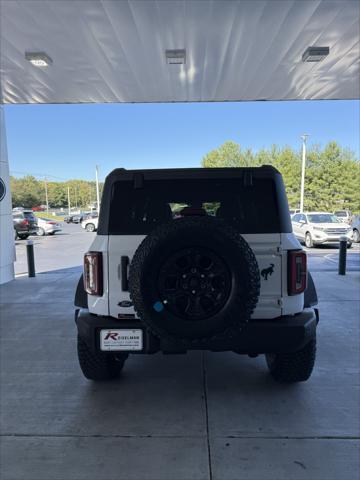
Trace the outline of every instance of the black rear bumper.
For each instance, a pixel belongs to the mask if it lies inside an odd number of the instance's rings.
[[[100,329],[141,329],[143,333],[143,349],[139,351],[133,351],[128,353],[148,354],[160,351],[164,353],[184,353],[188,350],[233,351],[244,354],[279,353],[295,351],[300,349],[310,341],[316,334],[316,328],[319,318],[318,310],[310,308],[294,316],[284,316],[269,320],[253,320],[244,326],[239,334],[228,338],[219,338],[198,342],[171,342],[166,339],[160,339],[154,335],[138,319],[118,320],[112,317],[97,316],[84,309],[77,309],[75,313],[75,319],[80,336],[93,351],[100,351]]]

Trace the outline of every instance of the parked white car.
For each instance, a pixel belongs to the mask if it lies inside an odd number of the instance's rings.
[[[325,212],[306,212],[295,214],[292,218],[293,231],[298,240],[305,243],[308,248],[318,245],[328,243],[336,243],[340,241],[340,237],[346,236],[348,247],[351,247],[353,240],[353,229],[346,223],[341,221],[334,214]]]
[[[90,232],[94,232],[97,230],[98,226],[98,217],[94,217],[96,218],[89,218],[81,222],[81,227],[85,229],[86,231]]]
[[[50,235],[54,235],[56,232],[60,232],[61,228],[59,224],[55,221],[45,218],[41,217],[37,217],[38,225],[37,232],[36,232],[38,236]]]

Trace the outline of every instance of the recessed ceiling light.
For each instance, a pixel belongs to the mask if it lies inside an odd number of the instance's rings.
[[[185,64],[186,62],[186,50],[184,49],[177,49],[173,50],[166,50],[166,60],[167,64],[174,65],[178,65]]]
[[[33,65],[37,67],[46,67],[52,64],[53,62],[51,58],[44,52],[25,52],[25,58]]]
[[[302,61],[305,62],[319,62],[323,60],[329,53],[329,47],[323,47],[311,46],[306,49],[302,56]]]

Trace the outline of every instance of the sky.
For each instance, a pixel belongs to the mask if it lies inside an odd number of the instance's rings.
[[[112,169],[120,167],[140,169],[153,168],[199,167],[204,155],[228,140],[236,141],[244,148],[258,149],[276,144],[280,146],[288,145],[296,149],[301,147],[301,134],[306,133],[310,135],[308,143],[324,145],[331,140],[336,140],[341,146],[351,148],[359,158],[360,101],[288,101],[276,102],[162,104],[109,104],[75,105],[5,105],[5,115],[10,173],[16,176],[33,173],[36,177],[48,176],[50,180],[64,180],[74,178],[92,180],[95,175],[95,164],[99,165],[100,179],[104,179]]]

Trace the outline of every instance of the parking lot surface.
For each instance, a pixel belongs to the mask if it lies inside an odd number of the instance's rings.
[[[81,267],[82,263],[83,254],[87,251],[96,233],[88,233],[77,224],[68,224],[63,223],[61,227],[62,231],[52,236],[46,236],[42,237],[32,236],[30,238],[34,243],[36,268],[37,272],[58,272],[65,268]],[[313,271],[337,271],[339,250],[336,245],[325,245],[318,247],[309,249],[305,248],[308,254],[309,268]],[[15,271],[16,275],[23,275],[27,273],[26,247],[26,241],[22,240],[16,240],[16,252],[17,260],[15,263]],[[352,246],[347,253],[347,271],[360,271],[360,243]]]
[[[320,300],[320,320],[318,332],[318,356],[315,370],[309,382],[293,385],[279,385],[270,378],[262,355],[254,359],[232,353],[191,352],[186,355],[131,355],[120,379],[114,382],[92,383],[83,378],[77,362],[73,299],[83,253],[94,238],[76,225],[64,226],[63,235],[35,238],[35,253],[38,275],[34,278],[26,278],[25,242],[17,242],[17,279],[1,287],[1,437],[0,478],[4,480],[291,480],[354,480],[359,476],[359,319],[360,314],[358,248],[349,251],[348,262],[350,268],[346,276],[337,276],[336,250],[328,247],[309,252],[309,259]]]

